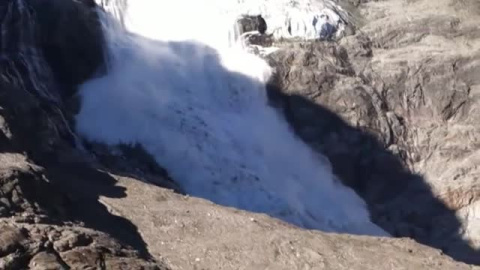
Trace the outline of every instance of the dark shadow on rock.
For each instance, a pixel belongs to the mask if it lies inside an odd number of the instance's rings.
[[[61,131],[57,129],[61,124],[58,114],[47,113],[32,95],[22,90],[2,82],[0,86],[0,105],[3,109],[1,115],[5,120],[5,124],[10,130],[13,136],[9,139],[1,132],[0,143],[2,152],[26,154],[31,163],[43,168],[31,172],[38,177],[19,178],[19,185],[26,200],[47,211],[48,222],[60,223],[71,222],[82,223],[87,227],[104,232],[139,251],[143,258],[151,258],[144,242],[135,225],[128,220],[113,213],[98,200],[102,196],[112,198],[126,198],[125,188],[116,186],[117,181],[106,172],[102,171],[84,158],[75,148],[71,141],[60,135]]]
[[[344,183],[352,188],[367,202],[373,221],[392,235],[396,237],[410,237],[423,244],[439,249],[456,260],[474,264],[480,264],[480,252],[472,248],[467,241],[463,240],[458,232],[462,230],[462,225],[460,221],[455,215],[455,211],[450,209],[441,201],[435,197],[426,181],[419,175],[413,174],[405,168],[400,158],[389,151],[382,145],[374,135],[364,130],[350,126],[338,115],[326,108],[300,95],[287,95],[277,86],[270,84],[267,88],[269,98],[272,106],[282,111],[286,118],[297,135],[314,149],[329,158],[334,172]]]
[[[176,193],[186,195],[185,191],[171,178],[167,170],[159,165],[151,155],[138,143],[130,145],[126,144],[122,144],[114,146],[108,146],[104,144],[85,141],[83,143],[88,152],[94,155],[97,160],[112,173],[121,176],[133,178],[137,180],[171,190]]]
[[[99,19],[97,15],[94,1],[90,0],[81,0],[76,3],[72,1],[61,1],[55,0],[51,1],[33,0],[27,0],[35,12],[35,16],[38,36],[37,39],[38,45],[41,49],[46,61],[50,67],[57,83],[59,84],[60,92],[63,98],[68,98],[75,94],[77,85],[92,77],[102,67],[103,61],[103,51],[98,49],[103,46],[104,39]]]
[[[137,227],[127,219],[116,215],[107,209],[107,207],[99,201],[100,197],[117,198],[123,198],[127,196],[125,187],[116,186],[116,180],[107,173],[93,168],[87,164],[78,163],[67,164],[57,163],[50,165],[42,164],[46,167],[45,175],[52,183],[58,187],[60,192],[67,195],[69,204],[67,208],[69,219],[82,223],[87,227],[104,232],[138,250],[143,258],[151,258],[147,249],[146,244],[138,231]]]

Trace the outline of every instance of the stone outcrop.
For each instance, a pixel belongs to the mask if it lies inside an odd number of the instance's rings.
[[[273,104],[282,110],[299,136],[313,147],[328,157],[336,174],[348,185],[354,188],[368,203],[374,221],[393,235],[413,238],[422,243],[439,248],[457,259],[480,264],[480,230],[479,150],[478,135],[480,131],[478,90],[480,86],[480,31],[476,23],[480,18],[479,4],[473,1],[455,2],[401,1],[391,0],[378,2],[357,1],[364,25],[358,29],[356,34],[345,37],[339,43],[315,41],[309,42],[276,42],[280,49],[267,58],[277,72],[268,90]]]
[[[0,4],[1,35],[0,68],[0,269],[166,269],[165,265],[153,259],[145,249],[143,241],[129,221],[109,213],[107,208],[98,201],[99,195],[122,196],[122,189],[115,188],[113,179],[95,167],[91,159],[76,147],[78,139],[72,132],[68,122],[68,111],[65,104],[77,84],[96,73],[103,61],[102,42],[99,36],[100,32],[92,33],[100,29],[95,22],[93,6],[79,1],[5,1]],[[99,182],[100,186],[82,194],[76,184],[78,180]],[[77,55],[82,48],[83,54]]]
[[[248,16],[246,15],[239,18],[237,23],[239,28],[240,34],[248,32],[257,31],[261,34],[265,34],[268,26],[267,25],[264,19],[261,15],[253,16]]]

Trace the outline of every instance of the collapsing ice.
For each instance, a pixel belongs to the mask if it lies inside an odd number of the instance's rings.
[[[107,40],[107,49],[109,56],[108,75],[85,82],[80,91],[82,106],[77,118],[77,131],[87,139],[114,145],[121,143],[139,144],[157,160],[184,189],[188,194],[209,199],[216,203],[256,212],[262,212],[302,227],[331,231],[385,236],[385,232],[370,222],[365,204],[357,194],[337,181],[324,157],[315,153],[292,133],[284,119],[273,109],[267,105],[265,86],[271,72],[269,66],[260,58],[237,49],[227,48],[217,35],[211,33],[212,28],[181,29],[185,25],[193,25],[207,15],[212,16],[216,15],[215,5],[209,5],[210,1],[192,1],[179,2],[200,4],[209,11],[197,11],[197,17],[169,17],[169,28],[178,28],[155,32],[152,26],[162,25],[152,17],[149,25],[143,11],[157,8],[166,14],[175,12],[170,5],[151,1],[128,1],[126,10],[122,10],[128,32],[109,16],[101,15]],[[216,23],[223,26],[221,19],[232,22],[237,18],[236,14],[230,18],[219,10]],[[205,43],[194,42],[187,39],[199,39]],[[194,31],[205,31],[205,36]],[[222,38],[228,39],[228,30]],[[142,25],[149,28],[138,29]],[[175,33],[175,30],[188,32]]]

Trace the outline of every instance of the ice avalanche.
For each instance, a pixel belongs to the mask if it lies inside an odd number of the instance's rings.
[[[106,37],[106,49],[108,53],[108,72],[106,76],[90,80],[80,87],[81,108],[76,120],[78,133],[88,140],[114,145],[121,143],[139,144],[155,158],[183,188],[188,194],[208,199],[219,204],[267,214],[302,227],[329,231],[376,235],[385,235],[383,231],[371,222],[364,202],[355,192],[341,184],[334,176],[326,158],[314,152],[293,134],[284,118],[267,104],[265,85],[271,73],[270,67],[261,59],[234,46],[235,40],[235,21],[241,14],[261,14],[267,21],[272,34],[312,37],[313,17],[326,8],[327,4],[321,1],[251,0],[181,0],[169,1],[159,0],[99,1],[109,13],[101,15]]]

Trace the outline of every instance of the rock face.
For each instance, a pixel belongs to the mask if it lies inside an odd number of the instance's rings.
[[[73,85],[77,85],[90,78],[98,72],[103,60],[103,50],[98,49],[102,47],[103,41],[102,33],[94,7],[95,7],[93,0],[86,0],[80,1],[83,5],[75,5],[70,1],[42,1],[36,0],[29,3],[36,12],[36,18],[38,22],[39,42],[44,56],[62,90],[63,94],[68,97],[74,94],[76,89],[69,89]],[[70,65],[73,63],[77,64],[74,66]]]
[[[253,16],[248,16],[246,15],[239,18],[236,22],[239,31],[238,35],[240,36],[239,38],[243,44],[244,48],[250,49],[252,53],[259,54],[259,49],[272,46],[273,42],[273,35],[267,34],[266,33],[268,26],[265,21],[261,15]]]
[[[144,242],[135,230],[133,225],[125,219],[110,214],[107,208],[97,201],[99,196],[124,196],[124,190],[114,186],[114,179],[107,174],[99,171],[76,151],[68,138],[63,138],[57,128],[62,126],[57,121],[55,111],[44,110],[34,97],[21,89],[2,83],[0,98],[0,131],[0,219],[0,269],[46,269],[75,269],[89,267],[95,269],[100,269],[110,265],[107,269],[158,269],[165,268],[159,263],[154,263],[143,246]],[[82,189],[82,181],[95,181],[99,186],[92,190]],[[124,245],[117,241],[112,236],[121,237]]]
[[[87,18],[95,14],[91,5],[86,5],[82,2],[60,1],[58,6],[52,1],[5,1],[0,4],[2,35],[0,57],[0,243],[0,269],[167,269],[160,261],[154,261],[145,249],[143,241],[129,221],[111,214],[98,200],[99,196],[124,196],[123,189],[114,187],[114,180],[106,173],[99,172],[75,146],[76,139],[68,124],[64,102],[78,83],[95,73],[102,62],[101,38],[89,36],[91,32],[100,29]],[[82,38],[96,38],[97,46],[88,47],[94,41],[85,41],[87,51],[80,58],[71,46],[81,46]],[[100,186],[88,192],[80,193],[79,179],[86,181],[96,181]],[[69,19],[69,25],[78,25],[78,30],[85,36],[72,38],[73,33],[60,18]],[[42,40],[50,31],[58,40]],[[51,46],[59,48],[58,55],[49,55]],[[39,12],[51,15],[51,21],[45,22]],[[115,239],[122,237],[122,243]]]
[[[277,71],[268,90],[273,104],[282,110],[299,136],[313,147],[328,157],[336,174],[347,184],[355,189],[368,203],[374,221],[395,236],[411,237],[422,243],[439,248],[456,259],[472,263],[480,264],[480,196],[479,163],[480,101],[478,93],[480,86],[480,30],[476,24],[480,18],[480,4],[475,1],[435,1],[389,1],[361,3],[359,10],[365,23],[356,34],[346,37],[337,43],[321,42],[284,42],[276,45],[282,49],[269,56],[269,61]]]
[[[298,229],[263,215],[253,214],[215,205],[204,200],[184,196],[165,171],[156,164],[139,147],[121,146],[115,149],[100,145],[81,145],[70,127],[75,101],[72,97],[78,84],[102,70],[102,38],[92,1],[71,1],[9,0],[0,3],[1,40],[0,61],[0,269],[288,269],[474,269],[464,264],[455,262],[437,250],[420,245],[411,240],[367,237],[329,234]],[[351,147],[355,145],[355,134],[396,163],[396,157],[383,150],[383,146],[358,130],[345,124],[338,132],[338,140],[343,140],[342,132],[352,132]],[[358,59],[371,64],[372,48],[367,37],[356,36],[362,43],[354,43],[351,48],[358,51]],[[371,183],[364,186],[364,192],[378,196],[377,201],[386,202],[390,194],[382,195],[370,187]],[[272,91],[277,106],[283,106],[291,99]],[[342,64],[344,77],[354,77],[354,68]],[[403,173],[397,178],[412,174],[397,163],[390,168]],[[353,176],[338,173],[353,185],[363,185]],[[327,44],[342,59],[349,54]],[[453,193],[461,201],[470,202],[461,192]],[[370,122],[383,128],[381,121],[368,118]],[[298,94],[299,102],[312,102]],[[330,112],[330,121],[337,121],[338,117]],[[301,122],[291,119],[300,128]],[[336,78],[325,79],[326,84]],[[312,51],[318,44],[311,44]],[[303,53],[303,49],[297,48],[298,53]],[[401,121],[399,127],[407,127]],[[296,110],[292,104],[289,110]]]
[[[256,15],[258,16],[244,16],[240,18],[239,17],[238,23],[239,29],[241,33],[244,33],[253,31],[257,31],[261,34],[265,34],[265,33],[267,29],[267,25],[265,21],[261,15]]]

